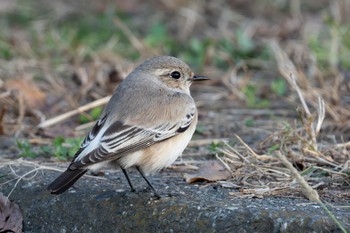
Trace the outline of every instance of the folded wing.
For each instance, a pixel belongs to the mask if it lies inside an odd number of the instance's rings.
[[[103,118],[98,122],[96,124],[82,144],[82,145],[68,169],[74,170],[74,169],[86,167],[93,164],[109,160],[116,160],[127,154],[146,148],[156,143],[167,139],[186,131],[193,121],[195,114],[195,108],[191,108],[191,111],[184,116],[180,121],[160,125],[150,128],[146,128],[139,126],[126,125],[119,121],[117,121],[108,126]],[[92,144],[97,144],[96,148],[87,152],[86,151]],[[101,136],[97,135],[101,132]]]

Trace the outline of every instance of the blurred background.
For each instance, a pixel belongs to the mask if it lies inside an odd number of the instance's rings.
[[[0,148],[3,157],[51,157],[55,160],[69,160],[79,146],[81,141],[103,109],[105,99],[135,66],[147,58],[156,55],[173,55],[183,60],[198,74],[210,76],[210,81],[193,86],[193,95],[200,110],[200,122],[193,140],[200,140],[193,149],[188,149],[186,154],[217,154],[222,146],[221,139],[233,140],[231,145],[235,145],[235,133],[240,136],[259,153],[271,153],[283,145],[292,145],[294,151],[298,150],[302,156],[309,156],[311,146],[323,158],[341,167],[330,166],[338,171],[349,163],[350,115],[350,0],[321,0],[317,1],[279,0],[254,1],[248,0],[215,1],[163,0],[144,1],[140,0],[118,1],[107,0],[95,1],[70,1],[0,0]],[[319,97],[325,100],[325,119],[316,136],[320,139],[318,149],[314,147],[307,127],[318,117]],[[290,77],[291,72],[295,76],[300,92],[310,109],[311,115],[307,114],[302,107],[298,94],[292,87]],[[70,111],[76,112],[48,126],[39,128],[38,125]],[[301,162],[298,168],[303,170],[309,167]],[[95,105],[88,105],[95,101],[101,101]],[[79,108],[88,104],[86,109]]]

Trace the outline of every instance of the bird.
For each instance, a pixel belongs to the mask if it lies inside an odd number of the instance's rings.
[[[194,75],[189,66],[178,58],[170,56],[157,56],[148,59],[134,69],[118,86],[103,111],[100,117],[83,141],[67,169],[48,185],[47,189],[52,194],[61,194],[71,187],[76,181],[88,171],[97,172],[108,164],[116,165],[121,168],[132,191],[135,191],[127,172],[129,168],[135,167],[153,191],[155,196],[159,196],[147,176],[170,165],[181,155],[191,139],[195,131],[198,119],[198,114],[195,102],[190,93],[190,87],[193,82],[208,80],[208,76]]]

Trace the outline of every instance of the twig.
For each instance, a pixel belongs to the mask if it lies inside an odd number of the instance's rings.
[[[293,166],[291,162],[289,162],[286,158],[280,151],[276,151],[276,155],[280,160],[284,166],[288,168],[299,184],[301,185],[302,189],[303,192],[308,199],[312,201],[320,201],[319,196],[316,190],[312,189],[312,188],[299,173]]]
[[[329,166],[335,167],[339,167],[340,166],[336,164],[328,161],[318,156],[313,154],[314,153],[309,153],[314,156],[315,156],[315,160],[314,158],[304,157],[303,159],[306,161],[318,163],[325,164]]]
[[[233,157],[232,154],[233,153],[238,156],[241,160],[247,162],[245,163],[249,163],[249,160],[246,158],[240,153],[235,149],[232,147],[227,143],[225,143],[225,146],[229,148],[230,151],[224,150],[219,148],[219,152],[220,151],[225,154],[229,156],[229,157]]]
[[[227,138],[220,138],[216,139],[202,139],[189,141],[191,142],[187,145],[190,147],[195,147],[200,146],[214,144],[212,143],[216,144],[224,142],[224,143],[230,139]]]
[[[231,176],[235,175],[234,174],[232,170],[228,164],[221,158],[217,155],[219,154],[216,154],[215,156],[223,165],[226,169],[226,170],[230,172]]]
[[[336,218],[333,214],[334,213],[330,212],[326,205],[323,202],[319,201],[318,202],[323,208],[332,219],[337,225],[343,233],[347,233],[347,231],[342,225]]]
[[[76,109],[65,113],[53,118],[47,120],[43,122],[38,125],[39,128],[45,128],[51,126],[67,119],[77,114],[84,112],[88,110],[107,103],[111,97],[112,96],[109,96],[102,98],[88,104],[82,106]]]
[[[339,148],[342,147],[346,147],[344,148],[350,147],[350,140],[349,142],[336,144],[335,147]]]
[[[66,169],[61,169],[54,167],[47,166],[41,165],[37,163],[29,161],[26,161],[22,159],[14,160],[5,160],[1,159],[0,161],[5,163],[1,163],[0,168],[3,167],[8,166],[10,169],[12,174],[16,176],[18,178],[10,192],[7,196],[9,199],[11,195],[17,186],[20,181],[29,175],[33,173],[35,174],[33,176],[28,179],[30,179],[34,178],[38,172],[38,171],[42,170],[46,170],[62,172]],[[19,166],[17,165],[30,166],[35,168],[31,170],[22,175],[18,175],[13,169],[12,166]],[[97,179],[102,179],[104,180],[105,178],[87,175],[86,177],[91,177]],[[8,182],[3,183],[1,184],[0,185],[2,185]]]
[[[296,81],[296,79],[293,73],[290,73],[289,80],[288,78],[290,85],[294,88],[297,93],[302,104],[302,105],[307,117],[307,124],[308,124],[307,128],[310,135],[310,140],[311,138],[313,148],[317,151],[317,147],[315,130],[313,126],[312,125],[312,115],[308,107],[304,98],[301,90],[297,84]]]
[[[40,168],[36,168],[32,170],[19,177],[15,184],[14,185],[10,192],[7,196],[7,198],[6,202],[8,202],[7,201],[10,197],[13,192],[17,186],[18,184],[23,178],[32,173],[35,172],[34,177],[36,173],[37,175],[37,173],[39,169]],[[12,169],[11,167],[11,171],[14,172]],[[6,203],[4,204],[6,205]]]
[[[318,120],[317,125],[315,128],[313,125],[313,118],[311,113],[307,105],[300,88],[298,86],[296,82],[296,78],[292,72],[288,78],[289,82],[296,91],[302,104],[304,111],[306,114],[306,121],[304,124],[305,129],[309,135],[313,149],[316,151],[318,151],[316,136],[320,130],[322,124],[325,117],[325,104],[323,99],[319,96],[318,98],[319,102],[318,109]]]
[[[318,100],[318,119],[315,131],[315,134],[318,135],[320,131],[322,124],[325,118],[325,104],[323,98],[322,99],[319,95]]]
[[[87,122],[89,123],[82,124],[76,127],[75,130],[75,131],[79,131],[88,130],[92,128],[96,123],[97,122]]]
[[[237,134],[235,134],[236,138],[248,149],[253,156],[260,160],[267,160],[274,159],[273,157],[265,155],[259,155],[254,152],[254,150],[249,147]]]
[[[350,176],[346,174],[346,173],[334,171],[329,169],[317,166],[313,166],[313,167],[323,171],[327,171],[326,172],[335,174],[347,177],[348,177]]]
[[[278,63],[278,67],[281,74],[289,81],[288,78],[289,74],[292,73],[296,74],[297,72],[297,70],[295,66],[284,51],[281,49],[276,40],[271,40],[269,44],[269,45],[275,56],[275,58]]]
[[[342,232],[346,233],[347,232],[343,226],[342,225],[329,210],[326,205],[322,202],[321,201],[317,192],[317,191],[312,188],[299,173],[280,151],[276,151],[276,156],[280,159],[284,166],[286,166],[290,171],[302,188],[302,191],[310,201],[315,201],[322,206],[322,207],[337,225],[342,231]]]

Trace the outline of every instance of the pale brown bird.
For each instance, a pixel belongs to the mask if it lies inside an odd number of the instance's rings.
[[[209,79],[207,77],[194,75],[189,66],[177,58],[168,56],[157,56],[149,59],[133,70],[119,86],[106,106],[100,118],[84,140],[67,170],[58,177],[47,188],[53,194],[59,194],[65,191],[70,187],[83,175],[89,170],[96,171],[111,162],[120,166],[130,186],[131,190],[135,191],[125,169],[135,167],[157,195],[153,187],[144,174],[148,174],[159,170],[172,164],[184,150],[188,144],[195,130],[197,122],[197,110],[189,89],[192,82]]]

